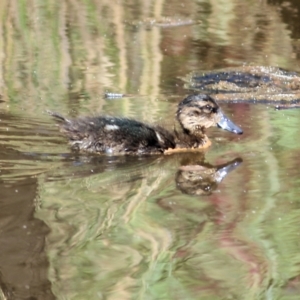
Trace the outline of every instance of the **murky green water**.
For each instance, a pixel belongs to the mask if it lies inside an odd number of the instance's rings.
[[[270,106],[259,104],[221,104],[225,113],[244,129],[242,137],[212,128],[207,132],[214,145],[205,153],[185,153],[173,155],[144,157],[128,157],[90,156],[70,152],[67,142],[45,110],[49,109],[71,116],[94,114],[124,115],[171,128],[177,103],[187,94],[182,78],[195,71],[238,66],[245,64],[275,66],[299,72],[299,1],[95,1],[4,1],[0,2],[0,287],[0,299],[256,299],[298,299],[300,288],[300,201],[299,127],[300,123],[300,110],[277,111]],[[231,162],[237,162],[234,170],[221,180],[218,169]],[[118,99],[104,99],[104,92],[126,93],[134,96]]]

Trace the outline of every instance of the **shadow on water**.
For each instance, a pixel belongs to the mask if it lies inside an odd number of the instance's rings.
[[[0,283],[4,299],[55,299],[51,289],[51,284],[48,277],[49,263],[45,248],[46,238],[50,231],[49,227],[41,220],[35,217],[36,210],[39,199],[39,181],[38,176],[45,171],[42,163],[53,161],[53,158],[45,153],[39,152],[38,148],[41,143],[48,143],[47,136],[51,139],[43,130],[43,124],[34,120],[4,113],[0,113],[0,125],[1,129],[0,140],[0,188],[1,192],[0,211],[0,221],[1,225],[0,238],[1,247],[0,264]]]
[[[47,235],[50,231],[49,227],[41,220],[34,217],[36,209],[36,202],[38,199],[38,179],[29,177],[21,179],[16,179],[8,182],[0,180],[1,197],[0,208],[0,222],[1,226],[0,239],[1,248],[0,261],[0,268],[1,272],[0,279],[0,286],[5,299],[55,299],[51,289],[51,284],[48,277],[49,264],[45,247],[45,240]]]

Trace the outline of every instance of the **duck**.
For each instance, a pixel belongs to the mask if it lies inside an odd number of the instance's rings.
[[[67,136],[72,150],[92,153],[116,155],[139,154],[166,154],[176,150],[203,149],[209,147],[211,143],[205,133],[207,128],[214,126],[227,130],[236,134],[243,134],[242,129],[231,121],[222,111],[220,107],[212,97],[206,94],[197,94],[187,96],[178,105],[175,117],[175,124],[172,132],[159,125],[153,125],[145,123],[132,119],[122,117],[102,116],[89,116],[72,119],[67,118],[56,112],[49,111],[47,112],[60,123],[60,131]]]

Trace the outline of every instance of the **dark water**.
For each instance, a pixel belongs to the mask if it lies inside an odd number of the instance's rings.
[[[244,129],[244,134],[240,137],[213,127],[207,132],[214,145],[205,153],[183,153],[174,155],[141,157],[118,157],[81,155],[70,152],[66,141],[44,110],[48,109],[72,116],[101,113],[126,116],[172,128],[172,122],[177,103],[189,92],[184,89],[184,79],[191,72],[229,67],[239,67],[245,64],[281,67],[293,71],[299,71],[299,1],[168,1],[75,1],[1,1],[0,9],[0,299],[268,299],[298,299],[300,290],[300,232],[300,183],[299,140],[300,110],[275,110],[271,105],[242,103],[221,105],[225,113]],[[115,92],[135,95],[119,99],[104,99],[104,92]],[[232,166],[225,175],[224,167]]]

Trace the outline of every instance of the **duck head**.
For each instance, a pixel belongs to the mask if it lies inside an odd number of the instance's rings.
[[[224,114],[214,99],[209,96],[205,94],[199,94],[197,95],[191,95],[186,98],[181,102],[179,104],[176,116],[178,121],[180,124],[185,135],[187,135],[199,141],[205,137],[205,130],[210,127],[217,126],[223,129],[227,130],[236,134],[241,134],[243,133],[242,129],[235,124],[227,117]]]

